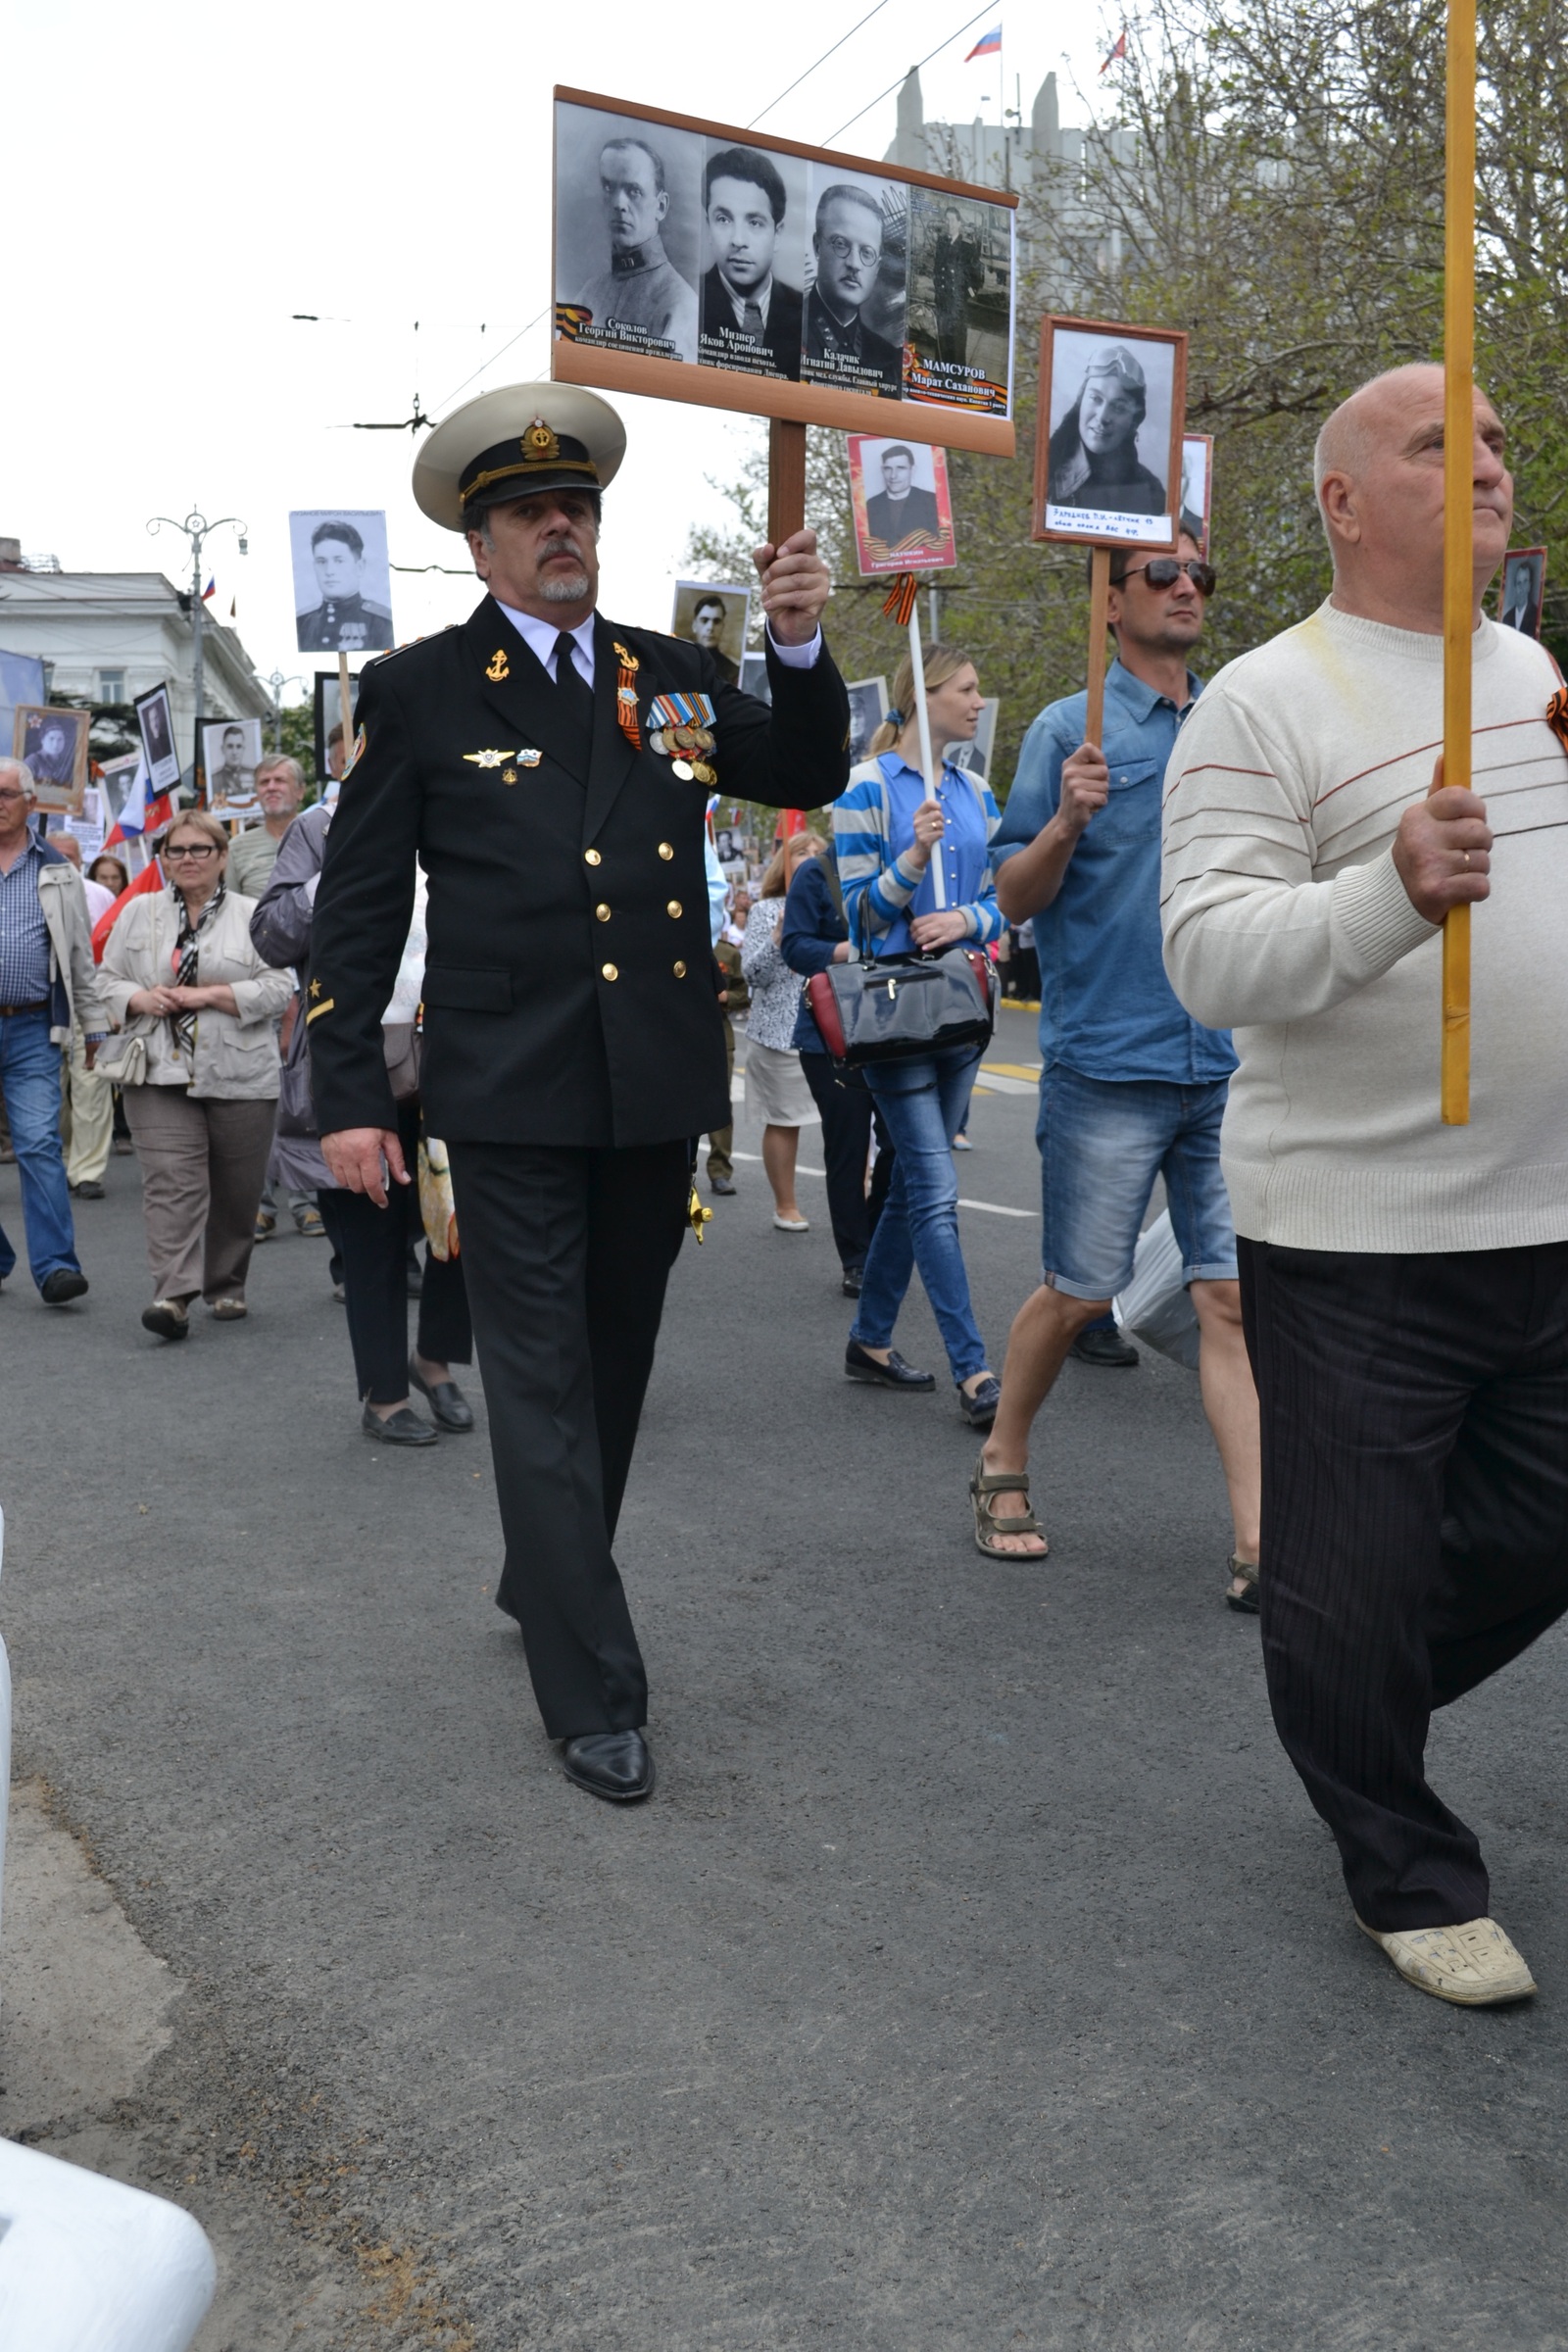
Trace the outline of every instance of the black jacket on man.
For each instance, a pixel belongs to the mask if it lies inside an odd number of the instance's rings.
[[[416,855],[429,875],[421,1092],[428,1130],[448,1141],[605,1148],[645,1146],[707,1132],[730,1119],[723,1029],[712,987],[704,840],[708,785],[679,777],[650,743],[652,696],[697,692],[712,702],[716,742],[709,760],[724,797],[808,808],[837,797],[848,780],[849,698],[827,650],[805,671],[768,658],[772,709],[724,681],[709,654],[687,642],[596,618],[592,740],[574,740],[550,674],[488,596],[467,621],[367,667],[357,711],[365,746],[344,782],[318,895],[307,1011],[319,1130],[396,1125],[380,1034],[412,910]],[[617,724],[618,643],[636,662],[637,749]]]
[[[802,348],[804,302],[801,292],[773,277],[767,317],[760,338],[761,353],[775,373],[790,380],[799,380]],[[707,272],[701,283],[701,327],[703,335],[728,348],[722,362],[715,351],[704,352],[710,361],[744,368],[753,362],[748,347],[751,340],[736,319],[732,293],[715,263]]]

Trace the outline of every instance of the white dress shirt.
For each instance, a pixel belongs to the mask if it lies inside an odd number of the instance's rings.
[[[555,682],[556,677],[557,644],[562,631],[559,623],[538,618],[497,600],[500,607]],[[594,627],[596,615],[592,614],[569,632],[576,649],[574,660],[591,689],[595,681]],[[820,653],[822,641],[819,628],[805,646],[780,645],[768,629],[768,638],[783,665],[804,669],[813,666]]]

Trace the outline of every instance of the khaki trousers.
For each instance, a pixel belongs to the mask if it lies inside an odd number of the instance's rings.
[[[210,1303],[221,1297],[241,1297],[253,1249],[255,1220],[271,1146],[276,1110],[275,1099],[233,1101],[193,1099],[181,1086],[145,1085],[123,1089],[122,1099],[143,1174],[145,1230],[155,1298],[187,1301],[199,1294]]]
[[[111,1152],[113,1128],[113,1092],[111,1080],[87,1069],[84,1037],[79,1024],[74,1028],[70,1058],[62,1057],[62,1139],[67,1149],[67,1178],[73,1188],[85,1181],[102,1181]]]

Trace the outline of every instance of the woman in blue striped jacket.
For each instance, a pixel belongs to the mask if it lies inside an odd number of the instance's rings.
[[[987,947],[1003,930],[989,850],[1001,816],[989,786],[969,772],[945,763],[932,798],[922,776],[911,662],[906,656],[895,679],[895,705],[834,808],[834,846],[851,936],[862,952],[879,956],[944,947],[963,940]],[[976,1428],[990,1429],[1000,1392],[975,1322],[958,1236],[957,1182],[950,1148],[966,1109],[979,1049],[965,1046],[865,1068],[865,1076],[896,1148],[895,1175],[865,1261],[859,1302],[845,1357],[851,1379],[910,1390],[931,1390],[935,1376],[907,1365],[892,1346],[893,1328],[916,1263],[946,1346],[963,1418]],[[926,697],[932,746],[973,740],[983,705],[975,664],[956,648],[932,646],[925,655]],[[941,857],[947,906],[938,911],[931,869],[932,856]]]

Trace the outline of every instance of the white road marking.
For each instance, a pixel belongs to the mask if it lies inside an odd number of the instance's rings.
[[[963,1208],[1011,1217],[1032,1218],[1037,1211],[959,1197],[957,1205]],[[797,1173],[825,1179],[825,1170],[797,1161]],[[760,1164],[760,1155],[737,1150],[731,1155],[734,1160]]]

